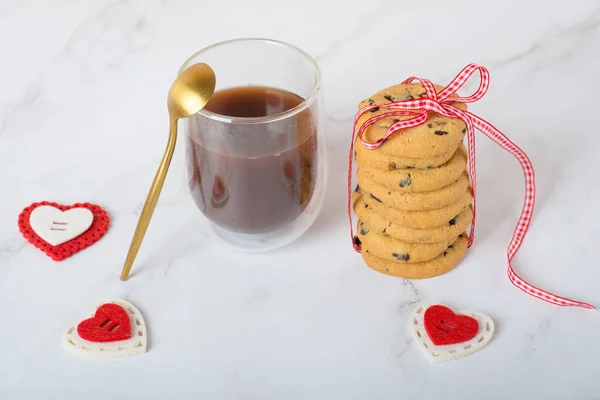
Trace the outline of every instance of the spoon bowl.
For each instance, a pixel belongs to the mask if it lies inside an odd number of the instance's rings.
[[[214,92],[216,82],[216,78],[214,72],[207,64],[199,63],[191,66],[184,70],[173,83],[169,91],[168,98],[168,107],[170,116],[177,119],[186,118],[197,113],[206,105]]]

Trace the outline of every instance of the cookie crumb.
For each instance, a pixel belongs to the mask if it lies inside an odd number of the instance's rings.
[[[458,216],[455,216],[454,218],[449,221],[449,225],[453,226],[454,224],[455,226],[456,222]],[[460,235],[459,237],[461,237]]]
[[[384,98],[389,101],[392,102],[394,101],[394,97],[390,95],[385,95]]]
[[[362,243],[358,237],[358,236],[355,235],[353,238],[353,243],[357,246],[361,246],[362,244]]]
[[[447,135],[448,133],[447,131],[443,131],[439,130],[434,132],[436,136],[437,135],[440,136]]]

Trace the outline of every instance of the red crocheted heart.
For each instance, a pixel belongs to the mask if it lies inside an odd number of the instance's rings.
[[[468,316],[454,313],[450,308],[440,305],[433,305],[426,310],[424,316],[424,327],[429,337],[435,345],[444,345],[460,343],[467,341],[475,337],[479,329],[479,325],[476,319]]]
[[[108,228],[110,219],[105,211],[100,207],[96,205],[88,203],[77,203],[69,206],[61,205],[56,203],[44,201],[45,202],[34,203],[23,210],[19,216],[18,222],[19,230],[26,239],[35,246],[44,252],[55,261],[61,261],[82,250],[99,240],[105,233]],[[75,238],[59,245],[55,246],[50,245],[37,235],[31,227],[29,222],[31,213],[34,209],[43,205],[50,205],[63,211],[81,207],[89,209],[92,213],[94,217],[92,224],[89,229],[82,234]]]
[[[91,342],[112,342],[124,340],[131,338],[131,327],[129,315],[125,309],[119,305],[110,303],[101,306],[97,309],[95,314],[92,318],[85,320],[78,324],[77,328],[77,332],[80,337]]]

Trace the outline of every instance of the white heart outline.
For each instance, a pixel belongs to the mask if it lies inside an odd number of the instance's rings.
[[[417,305],[410,317],[409,324],[419,348],[428,356],[429,360],[435,363],[440,363],[449,361],[468,356],[484,348],[490,341],[494,333],[494,321],[487,315],[480,312],[467,310],[457,311],[444,304],[435,303],[424,305]],[[455,344],[445,345],[434,345],[427,334],[424,325],[424,313],[430,306],[438,305],[446,307],[452,310],[455,314],[466,315],[475,318],[480,326],[476,336],[471,340]]]
[[[93,222],[94,217],[92,211],[83,207],[79,207],[73,208],[63,211],[53,206],[47,205],[42,205],[35,208],[31,213],[29,217],[29,224],[32,230],[44,241],[53,246],[57,246],[78,237],[89,229]],[[66,225],[58,224],[54,224],[57,220],[62,222],[66,222]],[[60,230],[56,228],[65,228]]]
[[[131,356],[145,353],[147,349],[147,328],[143,317],[141,313],[134,305],[127,301],[120,299],[116,299],[111,301],[100,304],[90,316],[93,317],[97,309],[104,304],[108,304],[112,303],[121,306],[127,313],[130,319],[131,327],[131,338],[124,340],[113,342],[91,342],[80,337],[77,331],[77,325],[71,327],[66,333],[64,337],[64,342],[69,349],[77,354],[93,358],[110,358],[126,356]]]

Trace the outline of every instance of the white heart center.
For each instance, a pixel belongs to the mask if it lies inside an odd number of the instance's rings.
[[[75,238],[89,229],[93,221],[93,214],[88,208],[75,208],[64,211],[62,211],[52,206],[44,205],[34,209],[30,215],[29,221],[31,227],[36,234],[46,242],[53,246],[59,245]]]

